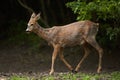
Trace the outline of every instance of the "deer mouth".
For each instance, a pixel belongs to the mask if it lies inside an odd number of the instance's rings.
[[[28,29],[26,29],[26,33],[30,33],[31,31]]]
[[[31,31],[27,31],[25,32],[29,34],[30,32]]]

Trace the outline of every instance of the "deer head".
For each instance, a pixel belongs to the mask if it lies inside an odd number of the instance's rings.
[[[31,16],[30,20],[29,20],[27,29],[25,30],[28,32],[30,32],[35,31],[33,30],[37,28],[36,24],[37,26],[37,20],[41,19],[40,18],[40,13],[37,14],[37,16],[34,12]]]

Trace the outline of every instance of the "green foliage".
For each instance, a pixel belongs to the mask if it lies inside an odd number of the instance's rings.
[[[103,45],[107,45],[110,46],[108,45],[110,41],[111,42],[113,43],[111,44],[116,44],[120,42],[117,42],[118,37],[119,39],[120,31],[120,22],[119,24],[120,18],[120,1],[118,0],[75,0],[77,1],[69,2],[67,3],[66,6],[71,8],[74,13],[77,14],[77,20],[91,20],[96,22],[96,21],[100,23],[100,31],[98,35],[99,35],[99,42],[102,42]]]
[[[107,27],[107,35],[108,35],[110,40],[117,38],[118,33],[119,35],[120,29],[118,28],[114,28],[113,30],[110,26],[108,29]]]
[[[78,80],[76,79],[80,76],[76,74],[77,75],[74,75],[70,73],[67,74],[62,74],[60,75],[62,80],[72,80],[70,79],[74,80]]]
[[[77,20],[80,20],[91,19],[95,16],[97,16],[96,20],[97,18],[97,20],[101,19],[106,20],[111,18],[112,19],[118,18],[118,17],[120,14],[120,1],[114,0],[93,0],[89,2],[85,0],[86,1],[82,0],[78,0],[76,1],[70,2],[66,4],[68,8],[69,6],[76,15],[77,12],[78,15]]]
[[[44,78],[43,76],[41,80],[54,80],[56,79],[52,76],[44,76]]]
[[[29,80],[29,78],[28,77],[24,77],[16,76],[11,76],[9,80]]]
[[[111,74],[112,78],[111,80],[120,80],[120,72],[114,72]]]
[[[28,75],[30,76],[24,75],[19,75],[21,76],[17,75],[13,75],[7,79],[10,80],[120,80],[120,72],[114,72],[110,73],[104,73],[100,74],[86,73],[79,73],[75,74],[69,73],[58,73],[54,75],[50,75],[46,74],[48,75],[44,74],[40,75],[37,74],[36,76],[34,75],[35,76],[31,75],[32,76]]]

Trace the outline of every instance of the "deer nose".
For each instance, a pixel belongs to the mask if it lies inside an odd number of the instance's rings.
[[[29,29],[27,27],[26,32],[29,33],[30,33]]]
[[[27,27],[26,32],[29,32],[29,29]]]

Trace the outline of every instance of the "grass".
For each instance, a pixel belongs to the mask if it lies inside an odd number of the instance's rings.
[[[33,76],[34,75],[13,75],[8,78],[8,80],[120,80],[120,72],[114,72],[110,73],[104,73],[100,74],[88,73],[79,73],[75,74],[69,73],[55,73],[54,75],[42,74],[37,74]]]

